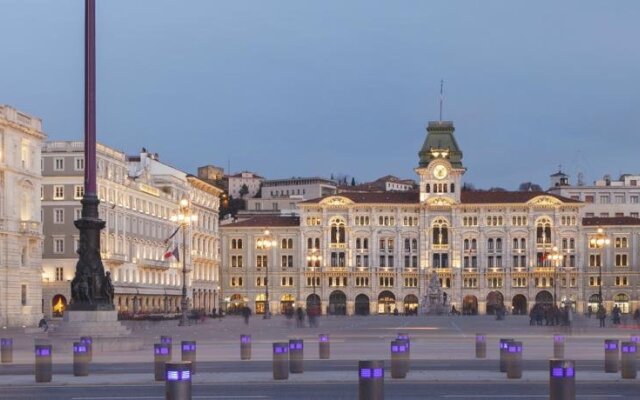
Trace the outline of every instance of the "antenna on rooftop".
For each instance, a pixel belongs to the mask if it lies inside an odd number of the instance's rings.
[[[442,121],[443,105],[443,82],[444,82],[441,78],[440,87],[440,92],[439,111],[439,121]]]

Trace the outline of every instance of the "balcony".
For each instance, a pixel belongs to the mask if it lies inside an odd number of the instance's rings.
[[[23,234],[32,235],[39,235],[40,233],[40,223],[36,221],[21,221],[19,224],[19,232]]]
[[[169,269],[170,265],[171,264],[167,261],[148,259],[145,258],[138,261],[140,266],[149,268],[165,270]]]
[[[102,259],[106,261],[109,261],[117,263],[123,263],[127,261],[127,257],[125,254],[121,253],[112,253],[108,252],[110,253],[103,253],[102,255]]]

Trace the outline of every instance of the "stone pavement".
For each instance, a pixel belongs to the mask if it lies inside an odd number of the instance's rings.
[[[487,334],[487,359],[498,359],[498,338],[509,337],[524,342],[523,358],[531,360],[544,360],[552,357],[552,339],[554,332],[567,334],[565,354],[567,358],[577,360],[603,360],[603,339],[629,340],[630,334],[640,334],[636,327],[624,326],[598,328],[596,319],[579,318],[570,332],[561,327],[529,326],[528,317],[509,316],[501,322],[489,316],[455,317],[404,317],[382,316],[356,317],[322,317],[318,328],[295,328],[295,321],[276,315],[270,321],[253,316],[247,326],[240,317],[226,317],[222,320],[209,319],[202,323],[186,327],[177,327],[177,321],[157,322],[126,322],[133,332],[132,336],[145,342],[141,350],[122,352],[94,352],[94,363],[127,363],[152,362],[153,343],[159,342],[159,335],[173,336],[174,352],[179,352],[179,340],[197,340],[198,361],[239,361],[239,334],[252,334],[253,360],[271,360],[271,343],[296,338],[305,338],[305,359],[317,359],[317,334],[329,332],[331,340],[331,356],[332,360],[389,359],[389,343],[398,332],[408,332],[412,337],[411,358],[417,360],[465,360],[474,358],[475,332]],[[441,371],[412,371],[407,379],[446,381],[464,379],[485,381],[506,380],[503,374],[491,371],[447,371],[446,367]],[[54,375],[54,384],[106,384],[110,382],[153,383],[151,369],[149,374],[110,374],[76,377],[65,375]],[[2,330],[0,337],[14,337],[14,364],[32,365],[34,358],[33,347],[34,339],[47,339],[46,333],[26,334],[17,330]],[[270,370],[262,372],[197,373],[193,382],[234,382],[273,381]],[[292,381],[357,380],[355,369],[352,376],[343,372],[323,371],[290,376]],[[72,363],[71,340],[50,339],[54,349],[53,363]],[[33,375],[12,375],[10,366],[0,364],[0,385],[33,384]],[[606,374],[583,370],[576,375],[578,379],[614,381],[619,379],[619,374]],[[523,380],[548,381],[548,371],[525,371]]]

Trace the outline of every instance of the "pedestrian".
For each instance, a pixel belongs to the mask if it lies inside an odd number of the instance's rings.
[[[529,313],[530,321],[530,326],[533,326],[535,323],[536,315],[537,305],[533,307],[532,307]]]
[[[39,328],[43,329],[44,332],[47,332],[48,330],[48,324],[45,318],[42,318],[39,322]]]
[[[302,308],[300,307],[298,307],[296,311],[297,317],[297,327],[300,328],[304,326],[304,312]]]
[[[249,307],[247,306],[246,306],[242,308],[242,313],[244,320],[245,324],[249,325],[248,324],[249,322],[249,318],[251,314],[251,311]]]
[[[636,325],[636,326],[640,326],[640,308],[637,308],[634,313],[633,316],[634,321]]]
[[[604,328],[605,326],[606,315],[606,311],[602,305],[601,304],[598,308],[596,315],[599,320],[599,326]]]
[[[591,305],[589,305],[587,309],[587,314],[588,318],[591,318],[593,311],[593,310]]]

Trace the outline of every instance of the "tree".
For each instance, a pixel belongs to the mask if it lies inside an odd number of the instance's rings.
[[[351,182],[351,186],[356,186],[356,182],[354,177],[352,177]]]
[[[241,198],[245,198],[243,197],[249,193],[249,191],[248,186],[245,184],[243,184],[239,191],[239,194]]]
[[[530,182],[524,182],[519,185],[519,191],[537,192],[541,192],[543,191],[540,185]]]

